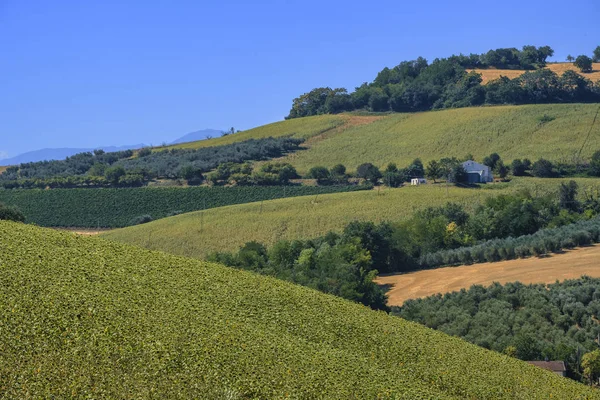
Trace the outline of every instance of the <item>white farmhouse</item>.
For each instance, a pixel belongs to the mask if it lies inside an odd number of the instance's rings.
[[[411,180],[411,185],[416,186],[418,186],[422,184],[426,184],[427,182],[425,178],[414,178],[412,179]]]
[[[476,162],[471,160],[467,160],[462,165],[467,173],[467,178],[468,183],[480,183],[493,182],[493,176],[490,167]]]

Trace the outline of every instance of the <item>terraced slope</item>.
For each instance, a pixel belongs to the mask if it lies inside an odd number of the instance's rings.
[[[105,238],[190,257],[203,258],[208,252],[237,250],[243,244],[251,240],[271,244],[281,239],[304,239],[319,236],[331,230],[342,230],[350,221],[359,220],[379,222],[384,220],[397,221],[410,216],[418,209],[442,205],[450,201],[464,204],[467,209],[473,208],[487,197],[528,188],[535,194],[541,195],[547,192],[555,192],[563,179],[549,179],[521,178],[507,184],[488,185],[483,189],[446,188],[443,184],[387,189],[291,198],[217,208],[205,211],[189,213],[152,222],[147,224],[111,231],[103,235]],[[600,179],[577,179],[581,189],[600,186]]]
[[[415,399],[549,399],[599,399],[599,392],[552,373],[381,312],[375,312],[360,305],[277,280],[220,266],[80,236],[0,221],[0,355],[0,398],[202,398],[219,399],[280,398],[359,399],[392,398]]]

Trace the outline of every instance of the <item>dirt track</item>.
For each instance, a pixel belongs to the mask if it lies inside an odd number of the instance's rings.
[[[381,276],[375,282],[379,284],[392,286],[388,294],[389,298],[388,305],[401,305],[405,300],[429,296],[438,293],[445,293],[467,288],[475,284],[488,285],[494,282],[504,283],[518,281],[525,283],[552,283],[559,280],[578,278],[584,275],[595,277],[600,277],[600,245],[577,249],[545,258],[532,258],[490,263],[479,264],[419,271],[413,273]]]

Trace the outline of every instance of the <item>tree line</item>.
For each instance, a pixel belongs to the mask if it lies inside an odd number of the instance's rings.
[[[232,144],[198,149],[165,149],[161,151],[153,151],[149,148],[141,149],[135,155],[132,150],[106,153],[101,150],[77,154],[64,160],[46,161],[27,163],[9,167],[0,175],[0,187],[9,188],[47,188],[98,187],[132,187],[141,186],[153,179],[184,179],[190,184],[198,184],[204,182],[203,174],[214,169],[222,164],[244,162],[249,160],[258,161],[282,156],[290,152],[299,150],[302,140],[288,137],[276,138],[269,137],[262,139],[252,139]]]
[[[410,112],[483,105],[594,102],[600,101],[600,82],[595,83],[573,71],[566,71],[561,77],[549,70],[542,68],[553,51],[549,46],[524,46],[521,51],[513,48],[491,50],[485,54],[455,55],[448,58],[436,59],[431,63],[421,57],[411,61],[404,61],[393,68],[384,68],[371,83],[364,83],[350,93],[346,88],[334,88],[324,87],[316,88],[294,99],[287,119],[357,110],[365,110],[373,112]],[[502,77],[483,85],[481,74],[466,69],[491,67],[517,69],[528,69],[525,73],[513,79]],[[588,72],[588,68],[583,68],[582,72]]]
[[[519,282],[502,285],[495,283],[488,287],[476,285],[467,290],[406,301],[402,307],[393,307],[392,314],[464,339],[477,345],[527,361],[544,360],[565,360],[570,378],[591,382],[600,376],[600,355],[598,339],[600,335],[600,279],[584,278],[547,285],[541,284],[525,285]]]

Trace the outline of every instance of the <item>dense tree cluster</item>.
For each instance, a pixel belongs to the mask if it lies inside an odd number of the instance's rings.
[[[156,178],[177,179],[184,179],[191,184],[201,183],[204,178],[203,174],[223,164],[244,162],[250,160],[264,160],[281,156],[289,152],[298,150],[302,140],[291,138],[252,139],[234,144],[196,149],[168,149],[154,152],[142,149],[135,158],[132,151],[105,153],[99,150],[92,153],[81,153],[60,161],[47,161],[23,164],[9,168],[0,175],[0,186],[6,188],[41,188],[102,187],[132,187],[144,185],[148,180]],[[267,175],[273,171],[262,171]],[[295,175],[288,171],[289,176]]]
[[[234,267],[276,277],[355,301],[376,309],[387,309],[385,292],[373,281],[378,272],[374,267],[379,261],[375,258],[378,254],[373,254],[368,251],[368,246],[364,246],[362,240],[370,240],[364,236],[372,235],[374,241],[379,242],[379,230],[388,229],[383,226],[376,228],[371,224],[363,225],[356,223],[348,226],[342,234],[330,233],[322,237],[311,240],[280,241],[267,250],[265,246],[256,242],[249,242],[236,253],[214,253],[207,259]]]
[[[587,352],[598,351],[597,339],[600,335],[600,279],[585,278],[548,285],[524,285],[520,283],[509,283],[503,286],[497,283],[488,287],[474,286],[467,290],[408,301],[400,308],[394,308],[393,313],[401,317],[464,339],[483,347],[508,354],[523,360],[562,360],[566,362],[571,377],[578,379],[598,376],[598,371],[592,369],[594,356],[583,356]]]
[[[541,69],[546,63],[546,59],[554,53],[550,47],[524,46],[522,50],[512,48],[491,50],[485,54],[457,55],[442,59],[435,59],[431,64],[421,57],[412,61],[405,61],[393,68],[383,68],[372,83],[365,83],[358,87],[351,94],[344,88],[333,89],[326,87],[317,88],[294,99],[288,118],[295,118],[307,116],[356,110],[367,110],[373,112],[409,112],[436,109],[474,106],[478,105],[583,102],[593,102],[600,101],[600,82],[594,83],[573,71],[566,71],[561,77],[548,69]],[[483,85],[481,75],[473,71],[467,73],[467,69],[488,67],[531,70],[513,79],[502,77]]]
[[[18,208],[5,205],[2,203],[0,203],[0,220],[6,220],[18,222],[25,222],[25,216]]]
[[[261,186],[288,185],[291,179],[296,179],[300,177],[297,173],[296,169],[289,163],[272,162],[267,162],[256,168],[249,163],[240,164],[232,163],[228,163],[220,164],[215,171],[207,175],[206,179],[214,185],[225,184],[244,186],[256,185]]]

